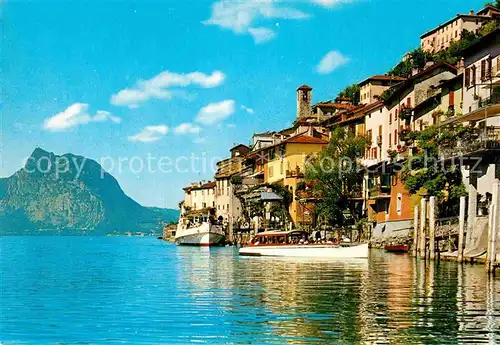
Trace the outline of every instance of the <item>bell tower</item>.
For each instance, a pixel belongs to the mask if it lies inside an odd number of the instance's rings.
[[[297,118],[307,117],[311,115],[312,88],[307,85],[303,85],[297,88]]]

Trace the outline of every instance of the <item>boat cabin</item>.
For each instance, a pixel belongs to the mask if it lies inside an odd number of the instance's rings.
[[[290,231],[268,231],[259,233],[254,237],[250,243],[251,246],[280,245],[301,244],[308,243],[308,236],[307,232],[300,230],[294,230]]]

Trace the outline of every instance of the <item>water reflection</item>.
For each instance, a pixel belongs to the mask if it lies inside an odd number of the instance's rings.
[[[330,343],[334,341],[405,344],[412,343],[491,343],[499,340],[499,328],[500,306],[498,302],[499,280],[488,280],[481,267],[461,266],[451,262],[432,263],[413,260],[405,255],[394,255],[373,251],[369,260],[350,264],[338,262],[264,258],[241,258],[228,255],[228,250],[184,251],[181,247],[178,255],[183,255],[183,269],[179,273],[179,279],[190,285],[194,298],[200,290],[210,294],[210,298],[228,297],[227,303],[221,303],[225,312],[236,313],[240,310],[246,310],[248,318],[237,321],[245,323],[250,334],[267,334],[266,341],[279,343],[310,344]],[[237,338],[240,334],[236,332],[232,335]]]
[[[405,255],[388,254],[382,251],[371,251],[369,260],[351,262],[239,257],[233,248],[211,248],[177,247],[154,239],[114,238],[21,238],[0,238],[1,279],[0,338],[1,343],[55,343],[60,342],[103,343],[109,341],[116,343],[183,344],[194,342],[209,344],[347,344],[355,343],[376,344],[494,344],[500,342],[500,279],[488,279],[482,266],[458,265],[452,262],[426,262],[414,260]]]

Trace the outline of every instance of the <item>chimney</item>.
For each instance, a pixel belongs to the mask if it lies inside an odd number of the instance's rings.
[[[473,9],[470,10],[470,15],[474,15],[475,14]]]
[[[313,128],[311,124],[308,129],[307,135],[311,137],[313,137]]]
[[[297,90],[297,118],[307,117],[310,116],[311,112],[312,90],[311,86],[305,85],[301,85]]]

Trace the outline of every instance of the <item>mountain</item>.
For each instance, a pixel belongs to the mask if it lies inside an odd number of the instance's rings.
[[[159,232],[162,223],[176,221],[179,215],[179,210],[143,207],[125,194],[114,177],[105,171],[96,161],[69,153],[61,156],[36,148],[23,168],[7,178],[0,178],[0,234],[42,234],[56,232],[60,234],[96,234],[134,232]]]

